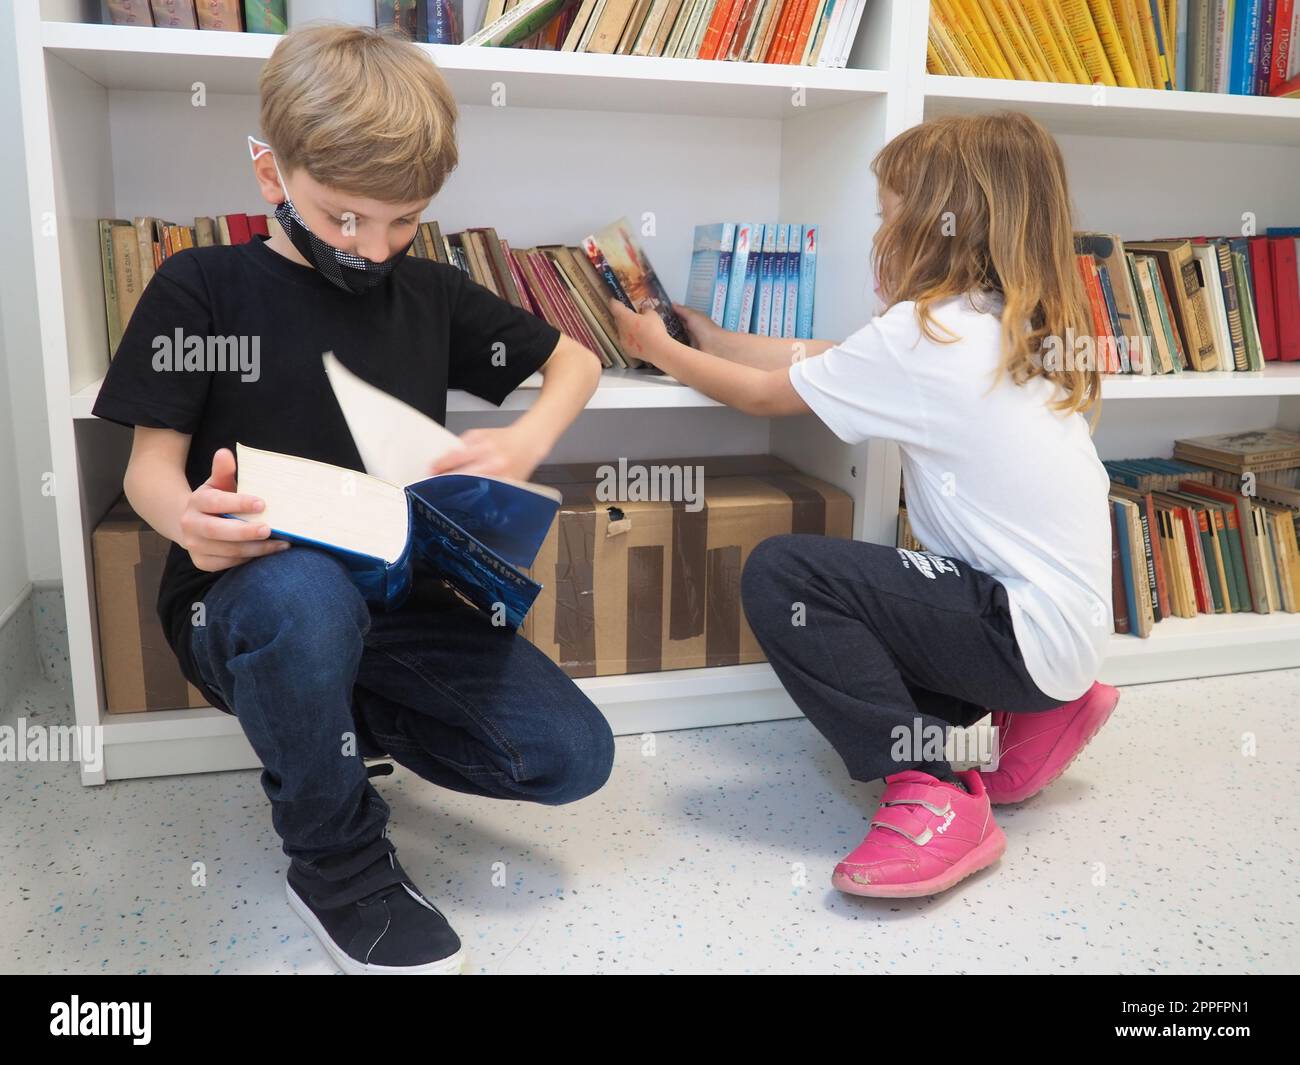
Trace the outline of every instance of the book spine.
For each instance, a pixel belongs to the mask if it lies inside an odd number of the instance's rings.
[[[786,266],[788,257],[789,225],[779,223],[776,227],[776,245],[773,263],[772,298],[769,334],[775,337],[782,337],[784,333],[786,278]]]
[[[815,290],[817,251],[819,232],[819,226],[812,224],[804,226],[802,244],[800,252],[798,296],[795,338],[810,339],[814,337]]]
[[[763,242],[764,228],[763,223],[754,223],[752,227],[752,236],[749,255],[746,264],[738,323],[739,331],[744,332],[752,330],[753,317],[758,285],[758,276]]]
[[[741,312],[744,293],[744,284],[750,255],[754,224],[741,222],[736,227],[735,250],[731,259],[724,316],[723,327],[730,331],[741,331]]]
[[[1120,547],[1115,505],[1111,503],[1110,518],[1112,545],[1112,609],[1114,624],[1114,631],[1119,634],[1127,634],[1130,630],[1129,616],[1125,583]]]
[[[797,316],[800,282],[802,270],[802,247],[804,232],[804,226],[792,223],[790,227],[789,244],[786,272],[787,282],[785,301],[785,318],[782,336],[794,339],[797,335]]]

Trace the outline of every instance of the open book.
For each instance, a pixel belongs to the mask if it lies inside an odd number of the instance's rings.
[[[430,477],[426,472],[437,458],[462,445],[458,437],[422,413],[352,374],[330,353],[324,353],[326,371],[367,472],[236,444],[237,490],[263,499],[264,511],[224,515],[270,525],[274,537],[324,548],[339,556],[366,600],[388,610],[400,606],[410,592],[417,557],[495,622],[518,629],[541,588],[517,569],[531,565],[557,513],[561,497],[555,489],[481,474],[446,473]]]

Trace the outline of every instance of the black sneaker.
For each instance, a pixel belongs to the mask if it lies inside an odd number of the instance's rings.
[[[339,967],[347,974],[458,974],[465,958],[461,942],[440,911],[416,888],[395,858],[395,848],[385,835],[356,851],[307,864],[293,858],[287,877],[286,892],[290,906],[307,924]]]

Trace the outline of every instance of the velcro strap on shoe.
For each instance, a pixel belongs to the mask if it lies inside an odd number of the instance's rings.
[[[407,878],[400,866],[385,864],[376,864],[374,869],[336,894],[322,895],[313,893],[311,897],[312,903],[322,909],[337,909],[354,903],[386,887],[403,884]]]
[[[931,831],[927,819],[917,811],[910,809],[905,805],[881,807],[871,822],[871,827],[880,827],[889,829],[902,835],[918,845],[924,845],[930,839]]]
[[[344,858],[340,856],[331,856],[312,864],[312,871],[320,878],[333,882],[345,880],[363,871],[382,857],[395,850],[394,845],[385,835],[377,838],[369,844]]]

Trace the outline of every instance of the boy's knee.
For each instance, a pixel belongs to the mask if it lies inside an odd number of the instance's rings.
[[[370,624],[369,608],[341,562],[326,551],[297,544],[280,555],[261,556],[231,572],[224,587],[214,585],[209,622],[223,628],[247,650],[250,643],[261,647],[274,642],[304,666],[314,661],[324,668],[348,657],[347,652],[359,649]]]
[[[584,695],[580,697],[586,705],[578,710],[568,726],[557,730],[550,753],[556,772],[556,786],[542,801],[548,805],[562,805],[588,797],[606,784],[612,772],[615,745],[612,730],[604,716]]]

